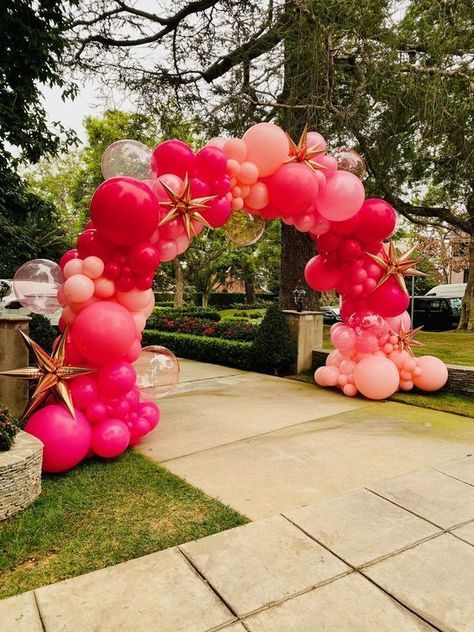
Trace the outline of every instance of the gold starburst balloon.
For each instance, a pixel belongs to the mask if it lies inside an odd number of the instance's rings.
[[[159,180],[169,197],[169,201],[160,202],[161,205],[168,206],[170,209],[164,218],[160,221],[159,226],[164,225],[178,218],[182,218],[186,232],[189,239],[197,234],[194,226],[193,221],[198,221],[209,228],[213,228],[202,215],[201,212],[209,207],[209,201],[216,198],[216,195],[206,196],[192,199],[191,186],[187,173],[184,178],[181,192],[178,194],[163,181]]]
[[[418,327],[414,329],[407,329],[406,331],[402,323],[400,329],[398,333],[394,332],[398,339],[399,350],[402,351],[406,350],[410,355],[414,356],[414,351],[413,353],[412,347],[417,346],[421,346],[424,344],[419,341],[414,339],[417,334],[423,327]]]
[[[324,154],[326,150],[322,143],[317,143],[316,145],[308,146],[307,136],[308,134],[308,127],[306,124],[297,145],[287,133],[287,135],[290,147],[290,155],[285,161],[285,163],[297,162],[301,162],[305,164],[313,170],[320,169],[325,169],[324,165],[320,164],[313,159],[319,155]]]
[[[50,394],[54,394],[59,401],[65,406],[73,418],[75,418],[74,406],[66,382],[78,376],[94,372],[95,369],[70,366],[65,365],[65,351],[67,336],[67,328],[61,336],[54,352],[50,355],[19,329],[19,332],[28,348],[34,354],[37,366],[14,369],[0,372],[0,375],[14,377],[25,380],[36,380],[37,384],[21,417],[23,419],[30,415]]]
[[[404,292],[408,294],[404,278],[406,276],[427,276],[423,272],[416,270],[413,266],[419,263],[420,259],[410,259],[410,257],[417,247],[416,245],[412,247],[404,253],[400,254],[392,241],[389,242],[388,251],[384,248],[382,257],[371,253],[365,253],[376,263],[383,269],[384,273],[378,282],[374,290],[378,288],[391,278],[394,278]]]

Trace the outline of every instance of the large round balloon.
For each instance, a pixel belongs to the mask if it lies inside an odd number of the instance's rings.
[[[154,398],[160,398],[170,393],[175,389],[179,379],[180,365],[175,355],[170,350],[165,347],[153,345],[143,348],[139,357],[133,365],[137,375],[137,386],[142,389],[152,389]]]
[[[241,246],[251,245],[259,241],[265,230],[265,219],[258,215],[252,215],[243,210],[233,212],[229,221],[224,226],[224,232],[229,240]]]
[[[433,356],[426,355],[417,358],[418,365],[421,370],[421,374],[413,378],[414,384],[419,388],[426,391],[435,391],[443,387],[446,383],[448,379],[448,370],[445,364],[438,358]]]
[[[128,310],[118,304],[107,301],[100,301],[88,306],[77,315],[71,330],[74,345],[81,354],[96,366],[101,366],[119,360],[128,353],[136,338],[136,327],[135,322]]]
[[[249,128],[244,134],[243,139],[247,147],[247,151],[246,160],[255,164],[258,168],[260,177],[268,176],[275,172],[288,156],[289,150],[289,145],[287,137],[281,128],[272,123],[259,123]]]
[[[369,198],[363,203],[357,215],[357,237],[366,242],[373,242],[382,241],[391,236],[395,229],[396,225],[396,213],[394,208],[384,200],[375,198]]]
[[[117,245],[130,245],[142,242],[146,242],[158,226],[159,216],[159,205],[156,197],[146,184],[134,178],[128,177],[117,177],[106,181],[97,188],[92,198],[90,208],[92,218],[95,226],[108,240]]]
[[[151,150],[142,143],[134,140],[125,139],[114,142],[104,151],[101,161],[101,168],[102,174],[105,180],[119,176],[129,176],[140,180],[144,180],[151,177]]]
[[[59,310],[61,306],[58,301],[57,296],[58,290],[64,279],[61,267],[57,264],[51,261],[44,259],[36,259],[24,263],[16,272],[13,279],[13,284],[16,296],[23,307],[30,310],[35,313],[44,314],[51,314]]]
[[[182,178],[188,173],[190,173],[192,169],[194,161],[194,153],[190,147],[183,141],[174,139],[165,141],[159,144],[153,151],[151,164],[152,170],[157,177],[166,174],[172,173]]]
[[[307,283],[311,288],[317,291],[330,291],[336,287],[340,279],[341,273],[339,269],[335,266],[331,267],[326,265],[322,256],[318,255],[308,261],[305,267],[304,275]]]
[[[317,202],[317,206],[318,210],[322,216],[329,220],[336,221],[341,221],[349,219],[357,213],[363,204],[365,195],[364,187],[360,180],[353,174],[346,171],[337,171],[329,178],[324,186],[320,190]]]
[[[91,447],[94,453],[105,458],[113,458],[118,456],[125,451],[129,444],[130,440],[130,431],[125,422],[119,419],[107,418],[97,423],[93,428]]]
[[[82,412],[75,410],[75,420],[62,405],[48,405],[33,414],[26,425],[25,431],[37,437],[44,444],[42,469],[46,472],[63,472],[73,467],[83,460],[89,450],[91,442],[91,426]]]
[[[362,395],[370,399],[381,400],[389,397],[397,391],[399,385],[400,377],[397,367],[392,361],[385,357],[375,355],[371,355],[362,359],[356,366],[354,370],[354,377],[355,385]]]
[[[271,177],[267,183],[270,202],[285,214],[290,216],[305,212],[311,207],[315,200],[318,193],[318,184],[311,171],[307,166],[302,163],[288,163],[281,166]]]

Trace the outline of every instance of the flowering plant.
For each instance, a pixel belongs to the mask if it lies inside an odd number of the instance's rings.
[[[8,451],[11,447],[14,441],[16,435],[19,430],[19,427],[16,420],[12,418],[9,414],[7,409],[3,407],[0,407],[0,451]]]

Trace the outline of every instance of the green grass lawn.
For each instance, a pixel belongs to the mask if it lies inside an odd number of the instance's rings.
[[[448,364],[453,364],[469,366],[474,366],[474,333],[469,333],[453,331],[445,332],[421,332],[417,335],[417,339],[424,345],[414,349],[416,355],[435,355]],[[329,336],[329,326],[324,326],[323,343],[323,349],[329,349],[332,347]]]
[[[110,461],[89,461],[63,475],[45,476],[43,480],[43,493],[33,505],[10,519],[0,523],[0,599],[44,585],[138,557],[245,523],[247,519],[136,452],[129,451],[118,459]]]

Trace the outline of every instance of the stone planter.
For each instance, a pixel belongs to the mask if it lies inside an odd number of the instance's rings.
[[[10,451],[0,451],[0,521],[12,516],[17,512],[31,504],[41,493],[41,472],[43,445],[37,438],[20,430]]]

